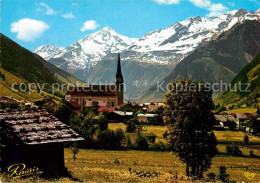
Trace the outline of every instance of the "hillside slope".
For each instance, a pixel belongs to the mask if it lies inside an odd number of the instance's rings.
[[[44,59],[37,55],[22,47],[7,37],[0,33],[0,48],[1,52],[0,59],[0,68],[1,74],[5,76],[1,78],[0,82],[1,87],[0,96],[4,96],[7,95],[16,97],[20,99],[29,99],[38,98],[42,96],[37,93],[29,95],[25,91],[25,93],[18,91],[14,92],[12,89],[12,85],[15,83],[31,83],[48,84],[50,85],[54,83],[76,83],[77,81],[80,83],[82,82],[80,81],[64,71],[45,61]],[[50,87],[46,87],[46,91],[50,91]]]
[[[215,103],[217,103],[221,105],[238,106],[245,104],[249,107],[257,107],[258,104],[259,106],[260,100],[260,54],[258,54],[250,63],[245,66],[231,82],[232,90],[225,92],[218,97],[215,101]],[[242,91],[238,90],[239,83],[248,83],[249,88],[247,88],[247,85],[242,85],[241,90]],[[237,90],[239,91],[234,91]]]
[[[221,81],[224,83],[228,83],[232,81],[232,80],[242,68],[250,62],[260,51],[260,21],[245,21],[243,24],[239,23],[234,26],[228,31],[221,34],[216,40],[212,41],[207,45],[196,50],[190,55],[181,61],[170,74],[163,80],[165,84],[163,85],[164,89],[167,83],[183,78],[189,78],[193,80],[202,80],[208,83],[218,83]],[[156,87],[152,87],[149,92],[147,92],[141,100],[145,100],[149,98],[162,99],[162,91],[156,93]]]

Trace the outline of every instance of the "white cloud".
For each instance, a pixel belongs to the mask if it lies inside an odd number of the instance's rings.
[[[207,9],[205,10],[211,11],[206,15],[209,17],[215,16],[219,16],[224,13],[224,12],[228,10],[229,9],[222,4],[220,3],[213,3],[209,0],[188,0],[196,6],[200,8]]]
[[[100,26],[100,25],[97,24],[96,21],[92,20],[90,20],[86,21],[83,25],[83,26],[80,30],[83,32],[87,30],[95,30],[96,28]]]
[[[223,5],[219,3],[215,4],[212,4],[209,9],[209,11],[214,12],[222,12],[228,9],[228,8]]]
[[[64,18],[69,19],[74,19],[75,17],[73,13],[71,12],[69,13],[60,15]]]
[[[154,0],[154,2],[161,4],[179,4],[180,2],[180,0]]]
[[[72,3],[72,6],[78,6],[78,3]]]
[[[37,11],[42,12],[47,15],[53,15],[58,13],[51,8],[45,3],[41,2],[40,5],[42,8],[38,8]]]
[[[33,41],[37,38],[41,36],[45,30],[49,29],[49,25],[42,21],[26,18],[23,19],[20,19],[20,20],[11,24],[11,32],[13,33],[17,33],[17,34],[16,38],[20,40],[28,42]]]
[[[202,8],[207,8],[211,6],[211,1],[209,0],[188,0],[196,6]]]

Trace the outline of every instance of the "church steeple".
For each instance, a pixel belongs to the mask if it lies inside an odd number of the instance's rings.
[[[123,78],[121,70],[120,56],[120,53],[118,53],[118,57],[117,68],[116,76],[116,80],[118,79],[122,80],[118,82],[121,82],[123,83]]]
[[[124,86],[124,82],[121,70],[120,55],[120,53],[118,53],[117,69],[116,75],[115,78],[115,82],[117,94],[117,106],[119,106],[123,104],[123,98]]]

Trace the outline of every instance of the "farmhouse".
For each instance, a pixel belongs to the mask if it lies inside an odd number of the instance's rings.
[[[133,112],[116,111],[115,111],[112,112],[108,114],[108,118],[109,122],[125,122],[123,121],[128,120],[133,117]]]
[[[62,174],[66,172],[66,169],[64,163],[64,155],[63,142],[75,142],[84,140],[82,137],[56,118],[43,110],[25,110],[19,109],[17,110],[8,110],[0,111],[1,142],[0,167],[2,172],[7,171],[8,167],[12,165],[21,163],[31,168],[37,167],[42,171],[44,175]]]
[[[223,128],[227,128],[227,124],[228,120],[230,122],[236,122],[236,119],[232,116],[234,115],[227,114],[223,114],[225,115],[214,115],[217,122],[217,124],[213,127],[217,127],[218,125]]]
[[[237,124],[239,128],[240,129],[244,128],[245,124],[250,117],[252,117],[257,118],[258,114],[256,113],[236,113],[236,116]]]
[[[138,114],[137,117],[139,122],[148,122],[150,118],[152,118],[158,115],[156,114]]]
[[[67,93],[65,97],[66,102],[75,103],[81,106],[82,109],[94,106],[105,107],[113,107],[120,106],[123,104],[124,96],[123,94],[124,90],[124,83],[122,74],[121,69],[120,58],[120,54],[118,54],[117,69],[116,75],[115,78],[115,85],[90,85],[87,87],[71,87]]]

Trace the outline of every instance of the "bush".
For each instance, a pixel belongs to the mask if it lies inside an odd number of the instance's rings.
[[[133,148],[133,145],[129,136],[127,136],[126,143],[126,147],[129,148]]]
[[[123,129],[117,129],[115,133],[113,130],[107,130],[109,129],[102,131],[98,131],[97,138],[97,143],[99,148],[104,149],[117,149],[122,148],[123,143],[125,138],[125,136],[122,130]]]
[[[169,135],[167,131],[166,130],[163,134],[163,138],[166,139],[168,135]]]
[[[146,138],[150,143],[155,143],[156,135],[153,133],[151,133],[147,135]]]
[[[213,172],[209,173],[208,172],[207,177],[211,180],[215,180],[216,176],[217,175]]]
[[[249,142],[249,138],[248,135],[245,135],[243,139],[244,142],[247,146]]]
[[[168,150],[168,148],[164,143],[160,141],[159,143],[155,143],[150,146],[150,149],[156,151],[164,151]]]
[[[107,130],[108,128],[108,122],[107,118],[105,118],[104,116],[102,117],[98,120],[98,126],[101,131]]]
[[[4,74],[0,71],[0,78],[4,79],[2,80],[5,81],[6,79],[6,78]]]
[[[142,150],[147,150],[149,146],[147,141],[146,138],[145,138],[139,134],[135,142],[135,145],[137,149]]]
[[[249,156],[251,157],[255,157],[254,153],[253,155],[253,150],[250,150],[250,152]]]
[[[228,182],[229,181],[228,177],[229,179],[229,174],[226,173],[226,167],[224,166],[220,166],[219,169],[219,177],[218,175],[219,180],[221,180],[223,182]]]
[[[226,146],[226,152],[231,155],[234,156],[242,156],[242,152],[241,151],[237,145],[231,145],[233,146],[227,145]]]
[[[133,133],[136,131],[137,127],[136,128],[137,123],[138,123],[136,119],[131,119],[127,121],[127,123],[126,132]]]

